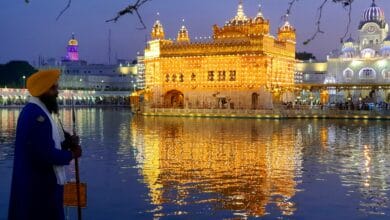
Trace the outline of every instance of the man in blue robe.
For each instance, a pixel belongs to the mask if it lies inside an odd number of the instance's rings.
[[[31,96],[28,104],[24,107],[19,116],[17,125],[15,146],[14,161],[8,219],[11,220],[64,220],[63,197],[63,185],[66,180],[64,166],[69,164],[72,159],[77,158],[81,156],[81,149],[79,145],[79,140],[77,136],[71,136],[59,128],[52,117],[52,114],[58,114],[58,106],[57,102],[58,88],[59,70],[44,70],[31,75],[27,80],[27,88]]]

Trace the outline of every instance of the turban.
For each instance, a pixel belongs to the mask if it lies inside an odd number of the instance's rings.
[[[58,81],[60,73],[60,70],[56,69],[51,69],[49,70],[42,70],[35,73],[28,77],[27,82],[27,88],[30,94],[35,97],[39,97],[40,96],[46,92]]]

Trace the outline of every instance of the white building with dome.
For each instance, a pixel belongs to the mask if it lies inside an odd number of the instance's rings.
[[[317,84],[324,84],[322,94],[327,93],[328,102],[341,102],[350,101],[354,103],[365,102],[373,103],[390,102],[390,45],[389,26],[386,21],[384,11],[376,5],[375,0],[373,0],[371,6],[364,11],[361,21],[358,27],[358,35],[356,40],[351,37],[342,44],[338,54],[329,56],[327,62],[327,69],[323,81]]]

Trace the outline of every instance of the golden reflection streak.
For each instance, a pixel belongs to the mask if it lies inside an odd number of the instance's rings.
[[[366,187],[370,187],[370,183],[371,179],[370,171],[371,161],[370,150],[369,146],[365,145],[364,146],[364,165],[366,176],[366,178],[364,180],[364,186]]]
[[[150,118],[136,117],[132,122],[133,138],[143,137],[142,143],[137,141],[135,145],[138,153],[136,157],[141,166],[141,170],[145,182],[149,188],[152,204],[159,205],[168,202],[179,204],[185,204],[190,200],[197,200],[193,197],[193,193],[212,194],[212,199],[193,201],[197,203],[212,202],[220,206],[215,208],[227,209],[253,216],[263,216],[266,212],[265,207],[270,203],[275,203],[284,215],[292,215],[295,210],[295,204],[289,200],[296,192],[296,175],[301,166],[301,159],[300,152],[302,145],[302,136],[294,133],[294,129],[284,126],[280,121],[272,121],[257,123],[253,120],[190,119],[154,117]],[[178,193],[172,196],[172,192]]]

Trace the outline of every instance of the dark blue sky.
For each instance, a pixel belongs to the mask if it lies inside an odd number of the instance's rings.
[[[116,58],[134,59],[138,51],[143,52],[145,37],[149,38],[151,27],[157,17],[156,12],[160,13],[159,18],[164,26],[167,38],[176,38],[177,32],[182,24],[183,19],[192,39],[196,37],[211,36],[213,23],[221,26],[235,15],[239,0],[153,0],[145,4],[140,11],[147,26],[147,30],[137,30],[140,25],[136,16],[132,15],[126,15],[119,19],[117,23],[108,23],[104,21],[115,16],[117,11],[133,1],[130,0],[72,0],[72,5],[57,22],[56,17],[66,4],[68,0],[31,0],[30,4],[25,4],[23,0],[9,0],[0,2],[0,40],[2,44],[0,48],[0,63],[4,63],[14,59],[36,61],[39,55],[47,58],[52,57],[59,59],[66,54],[66,45],[73,31],[79,43],[80,58],[92,63],[108,63],[108,33],[111,28],[111,42],[112,60]],[[326,32],[320,35],[307,46],[301,45],[315,30],[315,20],[318,6],[323,0],[299,0],[293,9],[290,21],[297,29],[297,50],[312,52],[319,58],[324,58],[329,51],[339,47],[340,38],[344,33],[347,21],[347,12],[338,5],[329,2],[323,15],[322,29]],[[276,28],[282,24],[281,17],[287,9],[289,0],[243,0],[246,15],[253,18],[258,10],[258,4],[261,3],[264,16],[271,21],[271,33],[275,36]],[[352,36],[356,38],[358,24],[361,19],[363,11],[371,5],[372,0],[356,0],[353,6],[351,31]],[[377,0],[377,4],[390,16],[390,0]]]

